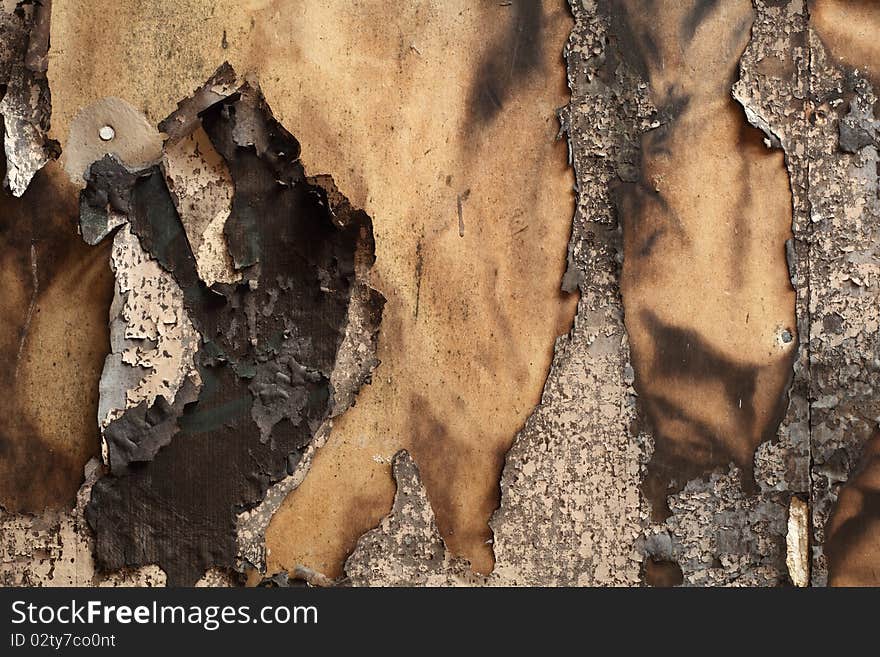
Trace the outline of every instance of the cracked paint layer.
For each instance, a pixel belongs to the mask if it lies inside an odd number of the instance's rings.
[[[620,242],[618,226],[627,216],[619,187],[637,182],[645,138],[657,139],[656,130],[671,132],[669,109],[656,99],[640,65],[631,58],[633,30],[627,29],[621,3],[572,3],[577,22],[567,50],[572,101],[564,115],[577,176],[579,197],[564,286],[580,285],[582,296],[573,332],[559,341],[542,401],[514,443],[502,479],[502,503],[493,520],[496,566],[489,583],[545,585],[647,584],[652,585],[766,585],[786,582],[785,545],[789,488],[805,489],[807,468],[798,427],[786,424],[776,441],[763,442],[777,431],[773,421],[747,441],[748,450],[731,450],[714,473],[687,481],[687,472],[678,473],[682,490],[668,498],[671,514],[663,523],[651,524],[651,493],[640,489],[658,439],[636,413],[635,369],[630,363],[619,283],[619,259],[634,240]],[[785,238],[792,220],[787,178],[778,155],[765,153],[752,134],[744,153],[736,146],[730,156],[772,159],[771,192],[782,191],[775,241],[778,257],[768,257],[769,274],[780,293],[784,319],[766,332],[770,349],[766,356],[780,360],[781,381],[767,390],[773,405],[784,406],[784,387],[791,364],[795,331],[791,314],[792,297],[785,257]],[[722,108],[720,120],[735,114],[734,139],[746,121],[730,97],[730,86],[749,30],[734,22],[732,47],[716,62],[722,71],[715,82],[693,92]],[[700,24],[712,20],[710,6],[677,6],[665,23],[690,39],[712,40],[712,33]],[[739,407],[722,388],[719,396],[710,391],[708,400]],[[725,8],[751,21],[749,4]],[[745,474],[729,456],[739,451]],[[752,491],[743,490],[743,481],[752,478]],[[653,29],[666,29],[661,21],[653,21]],[[676,335],[661,337],[674,346]]]
[[[841,523],[831,521],[843,485],[857,469],[863,448],[877,429],[877,266],[878,194],[876,145],[858,141],[858,134],[876,131],[875,57],[867,56],[872,46],[865,30],[878,20],[877,7],[871,3],[826,1],[805,3],[792,1],[784,4],[756,2],[759,16],[737,97],[769,134],[775,135],[784,150],[792,182],[795,216],[793,253],[802,356],[796,364],[792,400],[797,409],[785,422],[799,436],[807,424],[811,521],[811,583],[816,586],[838,581],[826,555],[826,544],[832,549],[835,564],[847,564],[840,581],[852,581],[845,573],[866,557],[860,540],[830,539]],[[871,525],[867,511],[862,525]]]
[[[468,562],[450,554],[441,536],[416,464],[404,449],[396,455],[391,464],[397,490],[391,513],[375,528],[359,538],[356,548],[346,561],[345,573],[354,586],[378,583],[388,586],[441,586],[464,585],[478,579],[472,573]]]
[[[224,228],[231,211],[234,191],[232,180],[223,160],[213,147],[208,136],[203,129],[198,128],[177,142],[168,145],[164,150],[163,167],[168,185],[195,256],[200,278],[209,286],[215,282],[232,283],[238,279],[225,241]]]
[[[157,125],[226,59],[239,71],[252,71],[276,116],[303,143],[301,160],[309,175],[330,172],[343,195],[374,218],[377,244],[371,284],[388,298],[378,344],[379,367],[355,407],[334,422],[326,446],[317,452],[308,477],[288,496],[268,528],[269,570],[295,570],[298,564],[336,577],[357,539],[389,511],[395,491],[389,463],[398,449],[407,448],[422,469],[442,532],[456,554],[467,557],[485,571],[493,565],[488,520],[498,503],[498,478],[511,441],[538,400],[551,361],[553,340],[569,328],[577,295],[558,292],[572,213],[571,177],[554,112],[567,101],[560,51],[571,26],[564,0],[510,3],[420,0],[389,8],[384,3],[205,2],[197,1],[74,0],[53,8],[52,40],[65,45],[49,72],[54,94],[52,134],[63,142],[78,111],[106,97],[123,98]],[[502,107],[484,122],[470,111],[480,90],[480,70],[504,72],[497,95]],[[77,52],[101,51],[85,66]],[[460,236],[457,197],[462,200],[464,236]],[[455,445],[451,449],[432,449],[438,439]],[[527,31],[538,24],[540,39]],[[161,127],[172,139],[173,124]]]
[[[102,572],[158,564],[172,585],[193,584],[211,567],[232,568],[237,564],[236,514],[260,503],[269,487],[294,471],[308,443],[335,407],[331,377],[346,329],[351,298],[365,284],[356,277],[372,264],[373,241],[370,217],[349,205],[327,178],[308,178],[299,163],[300,143],[274,119],[258,89],[246,83],[230,95],[201,110],[191,132],[172,144],[172,156],[163,157],[164,168],[130,169],[110,155],[91,165],[86,175],[82,219],[89,225],[112,226],[111,216],[121,216],[125,223],[113,239],[119,325],[102,388],[113,394],[133,369],[138,372],[121,409],[107,402],[109,422],[103,427],[109,472],[95,482],[85,515],[96,536],[96,564]],[[224,216],[222,230],[239,282],[206,281],[198,261],[198,229],[191,211],[205,189],[186,185],[185,160],[207,157],[209,144],[225,166],[234,192],[216,204]],[[377,294],[366,296],[378,318],[384,300]],[[359,250],[364,254],[359,272],[356,261]],[[169,184],[180,193],[176,203]]]
[[[52,7],[51,0],[37,0],[33,2],[4,3],[0,11],[0,99],[0,115],[3,119],[5,160],[4,186],[16,197],[21,197],[38,170],[58,154],[57,143],[48,138],[51,109],[51,99],[47,77],[50,22]]]
[[[787,525],[786,544],[787,548],[786,563],[791,581],[795,586],[804,587],[809,584],[810,557],[809,552],[809,508],[806,502],[797,497],[793,496],[790,504]]]

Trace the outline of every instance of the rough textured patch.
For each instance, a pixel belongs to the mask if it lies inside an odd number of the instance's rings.
[[[876,394],[878,384],[877,335],[878,209],[877,146],[868,143],[854,150],[846,129],[870,133],[877,129],[873,114],[876,98],[869,80],[857,67],[872,67],[875,60],[858,61],[867,43],[860,28],[876,18],[876,7],[870,3],[791,2],[781,6],[758,1],[759,19],[736,93],[753,120],[784,148],[791,177],[795,211],[794,240],[791,252],[798,297],[797,307],[801,339],[801,357],[796,365],[791,408],[785,424],[799,443],[807,423],[810,487],[812,565],[811,582],[823,586],[830,576],[824,552],[826,528],[841,486],[855,469],[864,445],[876,430],[878,413]],[[848,561],[846,541],[835,544],[837,563]],[[838,36],[853,22],[852,38],[845,42]],[[858,552],[857,542],[849,546]]]
[[[435,517],[420,478],[417,466],[406,451],[400,451],[392,460],[392,470],[397,488],[392,511],[377,528],[363,535],[345,565],[345,571],[352,584],[356,586],[378,583],[388,586],[445,586],[466,584],[475,579],[467,562],[450,555],[436,525]]]
[[[172,401],[186,376],[197,376],[194,363],[199,337],[184,307],[183,295],[173,277],[159,266],[143,248],[126,224],[114,234],[111,262],[116,281],[115,295],[110,314],[110,334],[111,350],[106,359],[101,377],[98,419],[102,428],[119,417],[127,408],[141,404],[152,406],[158,397]],[[123,222],[125,215],[118,215]]]
[[[7,514],[0,511],[0,583],[4,586],[145,586],[165,585],[165,575],[156,567],[125,571],[103,576],[95,572],[93,556],[94,542],[82,515],[93,484],[100,473],[100,462],[94,457],[84,468],[85,482],[77,494],[75,507],[67,511],[48,511],[38,514]]]
[[[51,108],[51,99],[46,75],[49,44],[49,26],[51,15],[51,0],[38,1],[0,7],[0,108],[4,129],[4,147],[6,163],[3,185],[17,197],[21,197],[38,170],[57,154],[57,143],[47,138]]]
[[[94,485],[86,516],[96,535],[96,560],[103,571],[158,563],[171,585],[192,584],[211,566],[232,567],[236,564],[235,514],[260,502],[269,486],[294,470],[306,446],[334,406],[331,376],[347,325],[350,300],[358,284],[355,259],[360,248],[371,265],[373,248],[371,222],[366,214],[351,207],[326,180],[307,179],[298,161],[300,144],[274,120],[258,90],[248,85],[199,113],[201,130],[226,163],[234,190],[224,228],[230,259],[240,271],[240,284],[208,283],[201,277],[193,244],[165,183],[182,179],[174,173],[163,176],[156,167],[132,172],[108,156],[88,169],[82,219],[95,224],[95,217],[119,213],[128,223],[117,233],[119,261],[127,260],[126,267],[117,269],[122,325],[122,364],[147,369],[146,382],[155,375],[159,388],[140,384],[129,390],[126,408],[104,428],[111,471]],[[173,146],[176,157],[198,157],[198,141],[183,138]],[[370,296],[373,312],[381,312],[382,297]],[[180,152],[178,144],[187,142],[193,150]],[[161,343],[170,328],[172,345]],[[140,276],[141,286],[131,286],[131,277]],[[111,378],[117,385],[121,377],[111,369]]]
[[[231,178],[223,160],[214,149],[206,133],[200,128],[175,143],[171,143],[164,149],[163,168],[168,185],[195,256],[200,278],[209,286],[215,282],[232,283],[239,278],[234,270],[224,237],[225,223],[230,214],[234,190]]]

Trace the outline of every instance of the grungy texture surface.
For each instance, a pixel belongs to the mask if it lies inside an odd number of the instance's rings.
[[[784,254],[791,223],[788,183],[780,154],[767,150],[729,94],[753,16],[749,3],[729,4],[713,12],[703,2],[658,6],[651,17],[624,3],[585,3],[573,6],[577,22],[566,52],[572,103],[563,115],[578,180],[579,199],[564,286],[580,285],[582,295],[573,331],[559,341],[542,401],[514,443],[503,474],[501,506],[493,520],[496,566],[489,583],[544,585],[774,584],[786,581],[786,537],[790,471],[797,455],[788,443],[757,445],[775,434],[794,348],[793,296]],[[642,331],[640,317],[667,312],[685,325],[637,334],[643,352],[656,354],[631,364],[623,319],[624,307],[637,316],[631,322]],[[691,145],[702,141],[718,177],[701,175]],[[735,322],[689,310],[709,297],[721,311],[738,314]],[[689,74],[692,64],[669,65],[680,56],[703,62],[714,76]],[[658,399],[636,377],[655,378],[670,399]],[[386,539],[384,554],[396,554],[407,531]],[[693,403],[706,421],[674,407]],[[678,270],[649,261],[664,254]],[[691,50],[677,47],[682,38],[691,41]],[[755,261],[747,271],[740,259]],[[651,71],[671,79],[651,79]],[[652,50],[665,42],[667,52]]]
[[[632,40],[624,51],[627,63],[647,78],[659,125],[642,136],[638,166],[616,186],[624,242],[621,284],[628,335],[632,346],[635,385],[655,439],[644,487],[659,521],[667,515],[666,497],[683,489],[687,482],[733,462],[743,471],[744,485],[754,490],[753,465],[756,446],[773,437],[786,401],[784,391],[790,375],[794,345],[794,296],[783,255],[785,242],[791,236],[791,201],[782,153],[768,150],[730,94],[730,83],[750,34],[752,11],[750,0],[737,0],[723,3],[685,2],[646,9],[641,2],[624,2],[614,9],[621,34]]]
[[[354,551],[346,562],[345,571],[353,586],[368,585],[377,582],[392,586],[450,586],[467,584],[469,579],[475,580],[466,561],[451,556],[440,534],[416,464],[407,452],[402,450],[392,460],[392,470],[397,488],[391,514],[382,520],[379,526],[360,537]]]
[[[313,585],[634,585],[662,586],[880,584],[880,419],[878,103],[880,4],[866,0],[548,0],[415,2],[236,0],[5,2],[0,23],[0,85],[7,189],[0,200],[4,318],[0,340],[5,367],[0,460],[0,577],[5,584],[284,585],[297,578]]]
[[[51,99],[46,74],[52,0],[13,3],[6,0],[0,11],[0,82],[3,92],[0,102],[0,114],[3,124],[5,161],[4,186],[16,197],[21,197],[36,173],[57,153],[57,143],[47,138],[51,108]]]
[[[455,551],[485,571],[493,567],[488,520],[498,503],[498,476],[511,441],[538,400],[549,367],[554,339],[569,328],[577,295],[559,293],[572,211],[572,180],[555,113],[566,101],[561,51],[571,25],[565,0],[413,2],[385,4],[372,2],[158,1],[62,2],[54,8],[49,73],[54,92],[52,134],[63,143],[78,112],[106,97],[121,98],[142,112],[153,126],[227,60],[241,73],[253,73],[279,121],[300,139],[306,173],[331,173],[341,193],[374,218],[377,247],[373,284],[388,300],[378,345],[380,365],[352,411],[336,421],[326,446],[315,455],[312,472],[283,505],[268,531],[271,569],[294,569],[297,563],[336,576],[360,534],[374,526],[390,508],[394,492],[389,460],[405,446],[422,469],[441,532]],[[85,60],[79,54],[98,50],[102,56]]]
[[[275,120],[259,91],[246,83],[230,95],[200,110],[190,129],[166,150],[163,173],[156,166],[133,171],[109,155],[89,166],[80,210],[83,226],[112,226],[111,215],[126,222],[113,239],[120,326],[112,336],[118,344],[108,359],[109,394],[120,388],[131,368],[145,373],[118,407],[109,407],[104,434],[109,472],[95,482],[85,516],[96,535],[96,563],[102,571],[159,564],[171,585],[192,585],[211,567],[234,569],[237,555],[236,513],[260,502],[270,486],[291,473],[335,403],[330,378],[346,330],[350,300],[358,284],[356,256],[362,249],[373,263],[373,235],[369,216],[349,205],[328,180],[307,178],[299,161],[300,143]],[[227,187],[234,188],[216,204],[222,248],[241,283],[221,283],[198,257],[204,226],[181,199],[201,198],[200,208],[210,207],[212,191],[202,186],[188,193],[180,163],[210,156],[213,148],[215,186],[218,167],[228,167]],[[201,99],[197,93],[163,124],[172,125]],[[208,83],[209,88],[235,77],[225,66]],[[379,313],[384,300],[378,294],[371,300]]]

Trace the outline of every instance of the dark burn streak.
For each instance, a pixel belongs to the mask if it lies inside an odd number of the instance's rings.
[[[712,428],[661,396],[642,389],[641,378],[637,376],[635,385],[652,425],[658,428],[660,417],[674,419],[687,428],[691,441],[684,443],[665,435],[656,428],[655,451],[648,465],[643,485],[645,494],[652,503],[655,520],[668,517],[667,496],[681,490],[688,481],[732,462],[744,471],[742,485],[747,492],[755,492],[757,488],[753,477],[754,464],[751,457],[743,459],[729,436],[721,436]],[[693,384],[695,390],[714,384],[721,386],[731,408],[739,410],[738,426],[743,428],[741,440],[747,441],[756,425],[756,415],[753,403],[760,368],[735,362],[725,357],[710,346],[694,331],[665,324],[649,311],[644,311],[642,320],[649,328],[656,350],[652,363],[641,363],[638,350],[633,350],[633,360],[638,371],[649,371],[665,380],[687,380]],[[787,405],[787,396],[781,395],[773,421],[766,423],[758,442],[773,439]],[[749,455],[758,444],[749,445]],[[790,368],[791,362],[782,365]]]
[[[682,37],[686,42],[692,39],[697,29],[700,25],[715,8],[718,4],[718,0],[698,0],[682,22],[681,29]]]
[[[880,586],[880,569],[877,564],[880,557],[880,432],[874,434],[864,447],[857,466],[847,482],[842,486],[833,512],[827,524],[824,549],[828,562],[828,583],[833,586]]]
[[[515,0],[508,6],[502,6],[499,10],[510,13],[506,31],[496,44],[486,52],[471,81],[469,93],[469,127],[477,127],[490,123],[501,110],[517,84],[539,69],[541,65],[541,42],[543,34],[543,19],[541,3],[535,0]]]
[[[760,342],[753,336],[770,334],[767,325],[787,325],[788,282],[780,284],[772,250],[779,235],[762,227],[790,224],[790,214],[775,205],[777,179],[766,174],[786,173],[769,160],[759,132],[750,126],[729,94],[753,19],[750,2],[719,3],[715,0],[691,0],[685,3],[644,3],[637,0],[614,0],[607,5],[611,29],[605,62],[607,79],[637,73],[645,83],[656,110],[651,129],[642,134],[629,165],[621,169],[612,190],[623,238],[622,296],[639,401],[639,422],[644,421],[654,438],[654,450],[643,479],[643,490],[658,523],[669,517],[668,497],[682,490],[689,481],[736,465],[746,493],[758,492],[754,476],[754,451],[762,442],[773,440],[787,406],[795,350],[778,350],[772,341]],[[768,289],[765,316],[760,317],[762,334],[733,316],[748,317],[759,289]],[[714,169],[705,179],[688,178],[700,165]],[[699,312],[694,312],[699,298],[706,298]],[[650,577],[663,570],[653,563]],[[726,160],[713,156],[718,152],[731,154]],[[709,52],[719,55],[717,60],[706,59]]]
[[[299,162],[299,142],[274,120],[260,93],[246,85],[233,95],[200,111],[201,125],[229,167],[235,190],[231,215],[226,224],[226,237],[233,260],[244,276],[241,283],[206,286],[198,276],[195,259],[161,171],[156,167],[126,177],[110,159],[95,167],[86,193],[90,222],[112,205],[127,213],[131,228],[145,248],[179,283],[190,319],[202,337],[195,360],[203,384],[195,400],[181,407],[158,398],[152,409],[131,408],[115,423],[128,422],[143,448],[128,450],[125,467],[116,468],[111,449],[111,472],[96,483],[85,515],[97,534],[96,560],[101,568],[110,570],[156,563],[166,572],[170,585],[192,585],[210,566],[235,566],[235,514],[262,501],[268,487],[291,472],[322,421],[334,410],[330,376],[346,326],[355,276],[355,253],[361,247],[373,252],[371,219],[363,212],[352,208],[327,181],[307,178]],[[383,299],[370,296],[380,313]]]

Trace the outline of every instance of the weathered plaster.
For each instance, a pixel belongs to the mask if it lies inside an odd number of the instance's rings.
[[[397,486],[392,512],[383,519],[379,526],[360,537],[355,549],[345,563],[345,573],[354,586],[367,586],[377,583],[390,586],[441,586],[470,585],[482,578],[474,577],[467,562],[451,555],[440,535],[432,509],[415,463],[406,451],[400,451],[392,460],[392,471]]]
[[[68,234],[56,218],[40,233],[34,207],[57,207],[68,217],[76,191],[50,160],[19,201],[4,199],[10,226],[27,223],[30,233],[6,231],[3,273],[10,294],[2,348],[13,361],[11,421],[2,438],[15,454],[0,465],[14,474],[0,503],[23,514],[4,513],[0,573],[10,583],[241,583],[235,567],[252,583],[332,585],[345,573],[353,585],[803,585],[876,583],[877,391],[878,159],[876,5],[856,0],[652,3],[652,8],[624,0],[572,2],[575,25],[566,50],[571,101],[559,114],[576,176],[577,209],[570,227],[570,184],[553,110],[566,102],[557,53],[570,24],[560,3],[413,3],[391,15],[364,3],[296,3],[100,2],[56,6],[48,68],[55,97],[52,134],[63,141],[66,172],[85,189],[80,206],[83,238],[92,245],[114,231],[112,260],[117,282],[99,417],[111,446],[89,517],[99,529],[97,553],[82,514],[99,470],[94,460],[74,511],[62,509],[82,480],[82,463],[97,451],[97,429],[57,432],[49,339],[75,306],[61,268],[86,261],[82,245],[52,268],[48,243]],[[261,327],[287,313],[295,278],[260,277],[267,262],[252,240],[251,204],[271,223],[274,211],[253,190],[285,185],[301,162],[301,184],[318,192],[341,228],[362,206],[375,221],[376,245],[362,233],[351,266],[355,272],[332,358],[305,368],[289,343],[253,359],[243,354],[266,339]],[[179,486],[176,467],[232,480],[241,475],[174,440],[217,383],[201,380],[222,370],[225,401],[252,400],[234,419],[265,463],[232,516],[211,512],[212,527],[193,511],[178,564],[161,546],[132,543],[121,562],[113,551],[148,520],[143,491]],[[4,101],[10,180],[16,195],[51,154],[41,32],[6,13],[20,46],[0,53],[0,73],[25,65]],[[329,392],[325,412],[308,416],[308,434],[286,443],[307,405],[301,388],[320,384]],[[156,480],[138,479],[129,516],[112,516],[134,462]],[[281,126],[266,120],[258,85],[296,138],[275,151]],[[67,349],[76,377],[96,379],[94,353]],[[54,474],[45,489],[24,497],[17,483],[42,468]],[[61,449],[39,462],[21,438],[31,433]],[[236,311],[216,322],[203,304],[221,295]],[[62,406],[95,418],[86,394],[69,394]],[[212,106],[236,106],[231,138]],[[190,494],[177,487],[165,506],[186,510]],[[322,294],[335,292],[331,268],[317,269]],[[98,329],[85,325],[76,338],[103,348]],[[77,53],[98,47],[104,55],[84,67]],[[231,443],[230,434],[211,433],[212,451]],[[49,385],[49,401],[31,409],[40,385]],[[268,161],[276,182],[255,174]],[[170,225],[176,240],[169,249],[161,236]],[[238,81],[224,59],[250,74]],[[287,328],[309,327],[307,312]],[[390,298],[380,330],[381,294]]]
[[[51,108],[51,100],[46,76],[49,27],[52,5],[51,0],[41,0],[31,3],[7,3],[0,12],[0,84],[3,88],[0,107],[4,130],[4,146],[6,165],[4,185],[15,197],[21,197],[36,173],[57,153],[57,144],[47,138]]]

